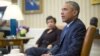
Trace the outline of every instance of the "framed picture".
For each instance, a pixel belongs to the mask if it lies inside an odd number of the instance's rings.
[[[91,0],[91,4],[95,5],[96,4],[100,4],[100,0]]]
[[[3,16],[6,9],[6,6],[2,7],[0,7],[0,18],[1,20]]]
[[[23,4],[22,2],[22,10],[24,14],[29,14],[42,13],[42,4],[43,0],[22,0]]]
[[[14,3],[17,3],[17,0],[11,0],[13,4]]]

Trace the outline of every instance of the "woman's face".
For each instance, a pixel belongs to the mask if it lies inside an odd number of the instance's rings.
[[[47,19],[47,25],[49,29],[51,29],[55,27],[55,23],[53,19],[49,19],[48,21]]]

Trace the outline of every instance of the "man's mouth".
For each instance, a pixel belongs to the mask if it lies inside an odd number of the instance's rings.
[[[64,16],[60,16],[63,18],[64,18]]]

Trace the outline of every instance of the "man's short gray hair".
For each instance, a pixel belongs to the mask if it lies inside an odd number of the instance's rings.
[[[80,11],[80,7],[78,3],[73,1],[66,1],[66,4],[68,4],[72,5],[74,9],[78,11],[77,16],[78,16]]]

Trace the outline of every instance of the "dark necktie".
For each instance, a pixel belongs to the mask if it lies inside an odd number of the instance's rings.
[[[64,30],[62,32],[60,39],[61,40],[60,43],[60,45],[63,41],[68,30],[67,24],[64,28]]]

